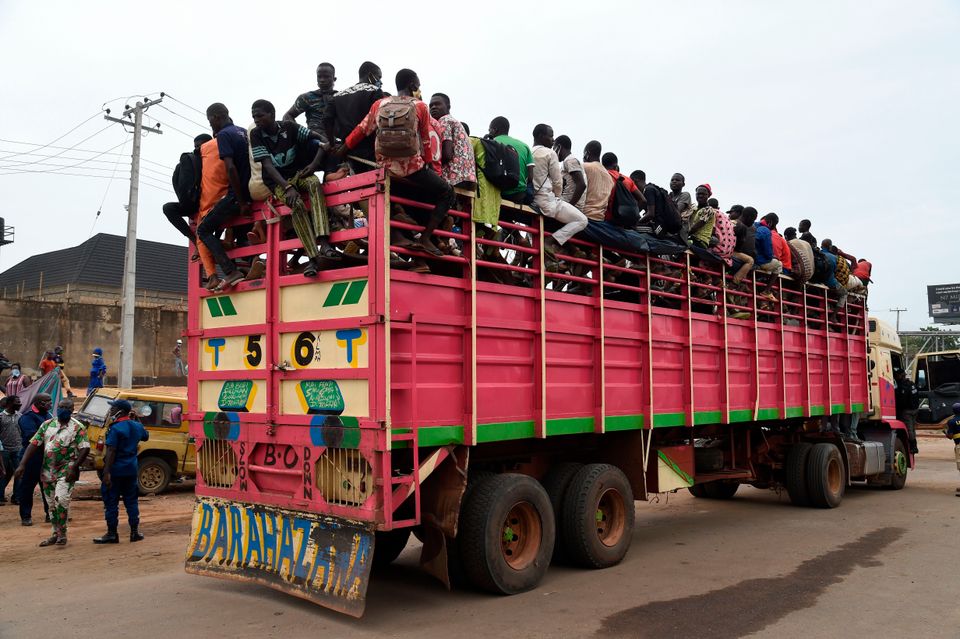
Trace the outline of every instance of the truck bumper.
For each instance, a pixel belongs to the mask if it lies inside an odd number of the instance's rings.
[[[185,570],[189,573],[264,585],[355,617],[363,615],[374,550],[374,526],[337,518],[268,506],[201,497],[197,502],[193,517],[191,538],[186,552]]]

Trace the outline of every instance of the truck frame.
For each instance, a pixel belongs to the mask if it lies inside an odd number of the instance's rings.
[[[572,240],[554,257],[541,250],[552,221],[504,201],[499,235],[471,223],[472,195],[459,192],[450,213],[457,225],[436,235],[459,248],[440,258],[423,256],[390,239],[391,232],[423,229],[390,213],[397,204],[414,216],[427,209],[402,183],[377,170],[324,184],[326,204],[363,208],[368,226],[334,232],[330,241],[365,244],[368,258],[306,278],[290,262],[300,241],[283,237],[287,208],[275,202],[257,204],[253,217],[232,222],[266,221],[266,244],[230,250],[233,259],[266,254],[266,276],[218,294],[202,289],[198,265],[190,266],[187,342],[190,355],[188,417],[198,453],[197,502],[185,564],[187,572],[263,584],[352,615],[361,616],[372,567],[394,561],[412,533],[422,540],[421,566],[446,584],[465,584],[507,595],[534,588],[557,556],[590,569],[611,566],[622,560],[632,541],[636,500],[684,488],[701,498],[730,499],[741,484],[786,491],[795,504],[835,508],[852,481],[902,488],[913,461],[892,403],[892,372],[882,367],[900,347],[895,334],[868,317],[864,299],[851,294],[843,305],[828,289],[779,276],[773,284],[776,302],[760,295],[756,275],[736,287],[723,263],[685,251],[666,257]],[[397,255],[429,259],[430,273],[409,272]]]

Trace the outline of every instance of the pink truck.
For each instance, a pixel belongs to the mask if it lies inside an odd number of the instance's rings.
[[[408,271],[408,248],[390,245],[391,230],[417,231],[417,226],[390,217],[391,203],[412,212],[429,207],[391,193],[392,181],[376,170],[324,185],[328,206],[347,205],[365,210],[368,226],[334,232],[333,243],[356,242],[361,256],[309,279],[295,271],[297,239],[283,239],[286,208],[275,203],[256,206],[253,220],[266,220],[266,243],[230,251],[232,257],[266,255],[266,275],[220,294],[202,288],[198,264],[190,265],[189,341],[189,420],[198,451],[197,501],[185,566],[190,573],[259,583],[355,616],[362,615],[371,570],[396,559],[413,532],[422,542],[421,565],[440,580],[509,595],[536,587],[555,558],[591,569],[621,562],[634,538],[635,500],[686,488],[699,498],[730,499],[741,484],[786,491],[797,506],[837,507],[852,481],[901,489],[912,464],[903,424],[895,420],[891,358],[900,356],[896,334],[867,316],[864,299],[851,295],[844,306],[826,288],[781,277],[774,284],[775,302],[758,295],[755,279],[737,287],[722,266],[683,251],[671,258],[608,248],[573,239],[554,257],[543,254],[544,218],[505,202],[500,231],[475,232],[466,193],[451,212],[458,224],[437,234],[458,248],[439,258],[425,257],[430,273]]]

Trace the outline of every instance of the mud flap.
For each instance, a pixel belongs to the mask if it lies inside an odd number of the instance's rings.
[[[185,571],[189,573],[264,585],[355,617],[363,615],[374,551],[374,536],[372,526],[337,518],[261,505],[240,503],[210,498],[198,498],[193,518],[191,538],[186,553]]]

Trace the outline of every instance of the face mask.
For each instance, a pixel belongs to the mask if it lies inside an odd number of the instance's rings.
[[[21,374],[20,370],[14,369],[11,374],[11,376],[15,378],[20,376]]]
[[[68,420],[71,416],[73,411],[69,409],[62,408],[57,410],[57,416],[59,420],[64,421]]]
[[[412,97],[413,97],[417,99],[421,99],[422,97],[422,93],[419,87],[416,91],[412,92]]]

